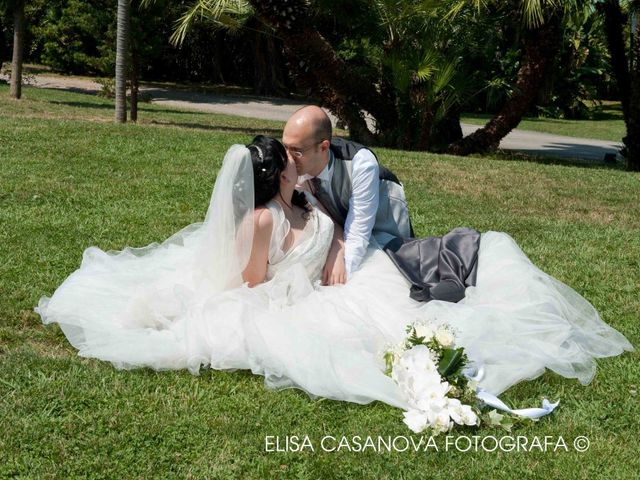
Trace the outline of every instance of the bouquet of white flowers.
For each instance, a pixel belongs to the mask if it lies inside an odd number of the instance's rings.
[[[387,350],[384,354],[386,372],[402,390],[409,404],[409,410],[404,413],[404,423],[416,434],[430,428],[435,434],[448,431],[455,425],[479,426],[481,421],[510,430],[515,422],[535,420],[552,412],[559,402],[552,404],[545,398],[542,408],[532,408],[521,410],[512,410],[496,397],[478,388],[477,382],[469,377],[470,368],[468,359],[462,347],[456,347],[454,332],[447,325],[418,321],[407,326],[407,336],[403,342]],[[495,409],[481,414],[479,404],[492,406],[509,413],[510,416],[499,414]]]
[[[455,336],[452,330],[444,325],[434,327],[422,322],[416,322],[407,327],[407,337],[403,343],[385,352],[384,357],[387,368],[387,372],[404,392],[411,408],[404,415],[404,421],[412,431],[419,433],[430,427],[435,433],[450,431],[454,423],[461,425],[479,425],[479,411],[477,407],[469,405],[476,403],[476,384],[462,372],[469,362],[463,348],[455,348]]]

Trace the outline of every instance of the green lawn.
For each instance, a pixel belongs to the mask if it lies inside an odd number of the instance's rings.
[[[573,120],[533,117],[524,118],[518,126],[518,129],[535,131],[566,136],[613,141],[621,143],[626,131],[620,102],[604,102],[602,106],[593,107],[594,111],[593,120]],[[466,113],[462,117],[462,122],[478,125],[484,125],[491,115]]]
[[[399,410],[379,403],[364,406],[332,401],[313,401],[296,390],[276,392],[264,389],[262,378],[243,372],[204,371],[197,378],[186,372],[116,371],[110,364],[78,357],[57,326],[43,327],[32,310],[41,295],[48,295],[79,265],[83,249],[93,244],[109,250],[161,241],[181,227],[202,220],[222,157],[230,144],[247,142],[259,131],[278,136],[281,123],[171,110],[144,104],[139,125],[113,125],[111,102],[86,95],[27,88],[20,102],[7,99],[8,87],[0,86],[0,422],[0,478],[435,478],[585,478],[635,478],[640,467],[637,451],[640,411],[637,395],[639,371],[637,352],[599,361],[598,375],[588,387],[550,373],[511,388],[501,398],[513,407],[534,406],[544,397],[561,400],[561,405],[549,418],[517,428],[513,435],[566,440],[570,451],[523,452],[445,451],[445,437],[438,439],[439,452],[324,452],[318,446],[323,436],[410,436]],[[538,266],[576,289],[595,305],[605,320],[625,334],[635,346],[640,337],[640,175],[616,169],[522,160],[507,157],[464,158],[380,149],[381,160],[404,179],[417,235],[441,234],[458,225],[509,232]],[[316,447],[316,452],[265,452],[265,436],[308,435]],[[573,451],[573,438],[586,435],[592,444],[586,453]],[[503,432],[485,428],[476,434],[502,436]]]

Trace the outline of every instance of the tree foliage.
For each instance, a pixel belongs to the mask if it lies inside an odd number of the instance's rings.
[[[104,74],[113,70],[115,59],[115,20],[117,3],[109,0],[95,0],[88,2],[84,0],[52,0],[40,5],[42,11],[40,20],[32,29],[33,36],[37,39],[34,47],[38,52],[42,63],[51,67],[55,70],[75,74]]]
[[[218,26],[238,30],[250,19],[256,19],[262,31],[282,38],[297,85],[319,99],[347,124],[353,136],[361,141],[414,149],[437,149],[459,138],[459,113],[463,108],[497,113],[494,121],[468,142],[449,148],[452,153],[467,153],[492,147],[538,105],[542,114],[577,118],[588,113],[584,103],[607,89],[602,87],[606,65],[601,30],[591,2],[584,0],[516,0],[502,1],[480,0],[386,0],[341,2],[334,0],[298,1],[294,0],[256,1],[195,0],[184,14],[175,35],[179,39],[188,38],[189,27],[199,18]]]
[[[626,120],[633,97],[630,87],[635,70],[628,70],[628,15],[638,0],[330,0],[147,0],[141,10],[139,0],[133,0],[132,47],[141,78],[208,81],[252,86],[257,93],[287,95],[293,88],[328,107],[347,125],[353,138],[369,143],[413,149],[443,150],[461,155],[494,147],[527,113],[576,119],[589,115],[589,101],[621,94]],[[33,0],[27,6],[26,56],[63,72],[112,75],[115,58],[115,2],[103,0]],[[462,140],[458,116],[463,109],[494,113],[494,118],[473,136]],[[7,13],[0,7],[0,32],[5,35],[4,50],[0,44],[0,60],[7,57]],[[613,49],[609,33],[617,30],[621,39]],[[611,16],[614,7],[621,14]],[[0,0],[5,6],[12,0]]]

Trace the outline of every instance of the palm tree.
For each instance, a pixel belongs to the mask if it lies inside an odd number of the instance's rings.
[[[365,78],[361,75],[355,75],[345,61],[339,57],[333,47],[319,31],[314,21],[314,15],[309,3],[304,0],[250,0],[253,9],[262,20],[273,28],[277,36],[282,39],[298,84],[314,92],[325,106],[334,112],[348,127],[352,138],[368,144],[377,143],[377,139],[369,129],[365,120],[364,111],[368,112],[376,121],[377,129],[384,132],[397,125],[398,116],[393,100],[385,95],[381,95],[377,88],[378,78]]]
[[[118,0],[117,19],[116,58],[115,85],[115,121],[118,123],[125,123],[127,119],[126,90],[127,72],[127,65],[130,30],[130,0]]]
[[[24,12],[24,0],[15,0],[12,2],[14,23],[14,30],[13,51],[11,73],[10,96],[17,99],[21,99],[22,76],[23,56],[25,15]]]
[[[482,5],[493,3],[495,7],[508,9],[516,15],[521,17],[523,28],[521,35],[524,55],[517,75],[516,88],[497,113],[487,124],[470,135],[449,146],[446,152],[459,155],[467,155],[471,153],[484,152],[498,146],[501,140],[519,124],[523,117],[535,103],[549,70],[552,66],[559,51],[561,40],[561,23],[565,9],[575,8],[580,1],[538,0],[511,0],[507,2],[486,2],[482,0],[460,0],[454,3],[452,15],[461,4],[472,3],[479,9]],[[514,22],[518,22],[517,18],[512,17]]]
[[[256,12],[272,26],[296,59],[300,78],[305,74],[325,92],[323,100],[349,127],[351,135],[364,141],[381,141],[385,144],[407,146],[400,138],[391,136],[391,141],[383,134],[404,123],[420,126],[423,136],[409,146],[421,149],[429,147],[430,141],[425,138],[433,124],[433,109],[427,105],[435,100],[421,88],[415,89],[420,71],[431,68],[428,62],[421,66],[415,61],[409,90],[416,90],[405,103],[393,95],[384,96],[386,79],[366,79],[352,73],[314,26],[308,4],[302,0],[249,0]],[[524,56],[518,75],[516,90],[496,116],[484,127],[471,136],[454,143],[447,149],[451,153],[463,155],[484,151],[494,146],[516,126],[534,102],[547,72],[559,50],[561,18],[564,10],[581,0],[511,0],[507,2],[495,0],[454,0],[442,1],[416,0],[411,2],[396,0],[379,0],[373,3],[382,14],[380,23],[390,32],[384,41],[386,58],[392,58],[389,54],[396,42],[401,46],[397,50],[405,60],[411,56],[411,50],[421,50],[425,44],[423,38],[413,36],[414,30],[396,31],[403,25],[414,26],[436,9],[446,6],[449,12],[436,24],[429,27],[436,30],[445,28],[447,18],[452,19],[460,12],[472,6],[480,12],[487,5],[515,13],[524,26],[522,36]],[[375,117],[379,136],[370,136],[361,116],[363,110]],[[409,34],[408,42],[398,42],[402,33]],[[448,68],[446,62],[436,69],[444,73]],[[455,101],[449,100],[448,107],[455,110]],[[403,111],[397,107],[409,107]],[[443,42],[438,40],[436,47]]]
[[[513,22],[523,24],[521,37],[523,56],[515,90],[495,117],[474,135],[456,142],[449,147],[448,152],[462,155],[486,150],[494,146],[517,125],[536,99],[539,91],[559,49],[562,16],[565,10],[589,0],[382,0],[354,2],[361,16],[354,21],[365,21],[362,37],[370,45],[368,58],[355,65],[339,55],[329,39],[321,34],[317,23],[323,19],[316,12],[331,11],[333,19],[341,17],[340,9],[348,9],[345,3],[299,0],[247,0],[254,14],[267,25],[283,42],[298,84],[309,90],[348,126],[351,137],[362,142],[414,149],[433,149],[433,135],[438,122],[459,123],[455,118],[464,98],[465,80],[464,47],[458,39],[464,34],[465,22],[455,23],[457,17],[474,9],[478,16],[486,15],[485,6],[499,11]],[[215,7],[219,12],[236,2],[229,0],[194,0],[202,6]],[[365,119],[365,114],[373,118],[373,132]],[[337,35],[332,41],[340,42]]]
[[[333,11],[333,17],[347,16],[359,8],[362,18],[353,21],[364,21],[367,26],[362,28],[362,41],[370,45],[368,57],[355,63],[345,61],[318,28],[318,18],[308,3],[302,0],[270,1],[249,0],[256,14],[282,38],[298,83],[310,90],[348,126],[352,138],[365,143],[424,150],[433,147],[433,132],[437,125],[451,114],[460,101],[463,72],[459,67],[459,54],[447,23],[440,20],[438,9],[440,2],[433,0],[377,0],[373,2],[361,2],[349,12]],[[331,4],[326,7],[337,9],[348,7]],[[323,10],[323,6],[317,1],[316,10]],[[373,120],[366,123],[365,114]]]

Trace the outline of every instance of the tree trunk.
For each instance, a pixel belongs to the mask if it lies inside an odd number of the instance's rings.
[[[640,171],[640,32],[637,27],[634,33],[632,30],[632,50],[628,58],[626,54],[624,35],[624,28],[627,22],[627,17],[623,12],[618,0],[607,0],[598,7],[604,16],[606,37],[612,65],[621,100],[626,128],[626,135],[623,141],[626,147],[627,170]],[[631,70],[628,68],[631,63]]]
[[[290,96],[290,91],[286,84],[285,77],[283,73],[284,67],[281,51],[281,47],[275,40],[273,36],[265,33],[263,24],[257,22],[248,26],[253,29],[253,40],[252,45],[253,51],[253,85],[254,93],[258,95],[275,96],[286,97]]]
[[[130,121],[137,123],[138,113],[139,82],[140,72],[140,57],[139,38],[141,38],[140,19],[136,17],[136,13],[130,14],[129,25],[129,57],[128,73],[130,84]]]
[[[378,129],[382,131],[394,128],[397,122],[397,115],[394,104],[376,90],[376,81],[354,76],[342,59],[337,56],[334,50],[314,25],[308,5],[304,0],[249,0],[260,18],[273,27],[278,35],[283,41],[290,58],[290,67],[296,74],[298,82],[304,86],[312,88],[326,106],[347,123],[352,138],[368,144],[375,143],[376,138],[368,128],[362,110],[366,111],[375,118]]]
[[[115,119],[116,123],[125,123],[127,119],[126,96],[126,87],[127,65],[128,50],[130,29],[130,0],[118,0],[117,17],[116,59],[115,78]]]
[[[253,47],[254,51],[253,60],[254,76],[253,87],[255,95],[268,95],[272,93],[269,75],[269,63],[274,60],[269,57],[266,45],[266,40],[264,34],[256,28],[253,30]]]
[[[24,5],[24,0],[16,0],[14,3],[13,15],[14,21],[14,31],[13,52],[11,72],[10,92],[10,96],[17,99],[21,99],[22,76],[23,56],[24,34]]]
[[[428,151],[431,146],[431,134],[434,123],[435,117],[433,109],[435,107],[429,101],[420,86],[417,78],[414,78],[413,83],[409,90],[410,102],[413,112],[410,118],[416,125],[407,125],[406,129],[408,135],[405,141],[405,145],[401,145],[405,149]]]
[[[633,171],[640,171],[640,26],[636,25],[633,34],[633,49],[631,52],[631,61],[632,69],[630,73],[630,87],[628,109],[628,115],[626,124],[627,128],[627,135],[625,141],[627,148],[627,169]]]
[[[2,17],[0,17],[0,72],[2,72],[2,68],[4,63],[5,55],[5,48],[4,37],[2,34],[3,32]]]
[[[518,75],[515,93],[508,99],[500,110],[485,126],[461,140],[450,145],[447,149],[447,153],[458,155],[467,155],[473,153],[482,153],[497,147],[502,139],[518,125],[523,117],[532,106],[544,81],[546,70],[552,65],[559,50],[560,18],[559,12],[553,12],[547,18],[546,23],[534,29],[527,31],[524,36],[524,56]]]
[[[432,149],[436,151],[440,151],[445,148],[450,144],[459,141],[463,138],[463,134],[461,126],[461,114],[460,109],[456,107],[457,108],[451,108],[441,120],[435,123],[431,133],[431,142],[433,146]]]
[[[266,75],[269,80],[269,87],[268,94],[271,95],[285,97],[290,97],[291,93],[290,82],[287,82],[288,74],[285,67],[285,60],[283,57],[283,47],[279,41],[268,34],[265,38],[265,45],[267,56],[269,60]]]
[[[2,72],[2,66],[4,63],[4,35],[1,34],[4,30],[4,28],[2,22],[4,19],[1,14],[0,17],[0,72]]]
[[[609,53],[611,57],[611,64],[618,88],[625,120],[628,116],[628,112],[630,81],[630,75],[624,37],[624,28],[627,21],[627,17],[622,10],[618,0],[607,0],[599,5],[599,9],[603,13],[605,32]]]
[[[138,117],[138,105],[139,83],[140,62],[139,55],[137,48],[134,45],[131,51],[131,83],[130,106],[130,120],[135,123]]]

